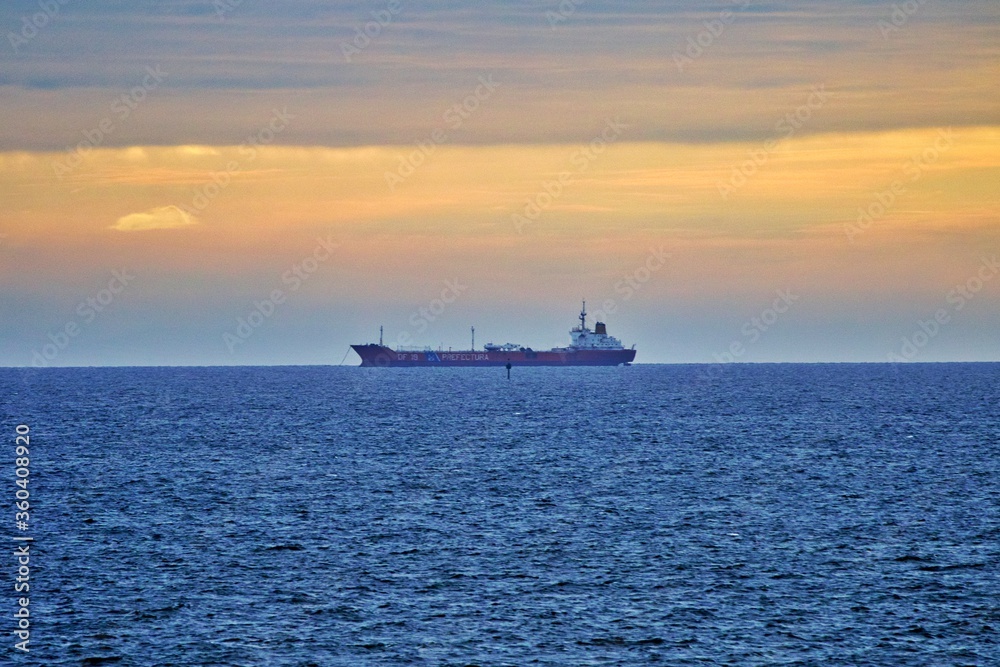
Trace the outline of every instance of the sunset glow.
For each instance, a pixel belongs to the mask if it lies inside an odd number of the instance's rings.
[[[929,4],[897,27],[887,7],[847,2],[795,4],[796,10],[740,10],[694,59],[686,46],[720,11],[693,12],[683,3],[654,3],[619,14],[606,3],[582,5],[563,19],[546,18],[552,7],[509,9],[509,24],[471,11],[446,18],[429,7],[406,9],[347,61],[342,52],[370,13],[365,7],[310,13],[305,4],[281,17],[265,3],[248,3],[228,13],[180,16],[184,3],[166,3],[156,16],[128,15],[138,30],[107,62],[97,53],[60,65],[61,38],[88,39],[112,29],[93,22],[123,10],[67,5],[37,37],[3,53],[0,146],[0,274],[4,319],[2,364],[25,365],[119,269],[137,277],[51,364],[337,363],[349,343],[370,340],[380,326],[426,345],[462,346],[472,324],[496,337],[560,344],[582,298],[609,306],[608,326],[627,343],[639,343],[641,362],[711,362],[784,288],[801,297],[785,316],[741,360],[884,361],[959,286],[978,274],[985,283],[917,360],[999,359],[1000,282],[979,268],[1000,252],[1000,69],[996,3]],[[290,298],[234,353],[222,336],[275,288]],[[468,287],[427,329],[415,332],[410,316],[436,296],[448,279]],[[210,42],[156,43],[151,53],[129,62],[141,38],[202,34],[227,42],[234,56]],[[284,274],[312,255],[322,239],[332,251],[292,287]],[[465,32],[437,50],[424,30],[478,30],[481,48]],[[635,43],[599,41],[607,24],[634,26]],[[12,3],[0,16],[14,32],[30,3]],[[650,254],[670,257],[649,271]]]

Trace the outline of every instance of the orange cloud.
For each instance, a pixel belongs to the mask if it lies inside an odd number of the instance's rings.
[[[123,232],[145,231],[157,229],[171,229],[191,226],[198,223],[198,219],[175,205],[170,205],[151,209],[143,212],[130,214],[120,217],[111,228]]]

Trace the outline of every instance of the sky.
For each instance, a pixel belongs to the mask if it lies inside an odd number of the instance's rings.
[[[567,344],[583,298],[591,316],[638,353],[636,363],[1000,361],[1000,5],[994,1],[611,2],[607,0],[460,3],[395,0],[340,2],[35,0],[4,2],[0,14],[0,366],[340,364],[359,362],[348,344],[377,341],[381,325],[386,343],[466,349],[475,325],[477,345],[510,341],[540,349]]]

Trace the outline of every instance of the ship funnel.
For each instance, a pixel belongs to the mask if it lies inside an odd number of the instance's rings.
[[[602,334],[607,335],[605,323],[601,322],[596,322],[594,334]]]

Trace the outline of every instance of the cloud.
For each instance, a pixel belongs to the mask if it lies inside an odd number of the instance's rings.
[[[112,229],[125,232],[159,229],[168,229],[192,226],[198,223],[198,219],[174,205],[154,208],[144,212],[132,213],[119,218]]]
[[[189,145],[193,157],[204,148],[241,144],[285,106],[297,119],[279,141],[290,146],[411,145],[439,127],[451,143],[473,145],[574,143],[588,141],[608,117],[620,116],[629,122],[628,140],[676,142],[767,141],[788,113],[794,113],[813,86],[823,85],[836,96],[797,130],[797,135],[931,127],[1000,125],[1000,67],[994,46],[1000,6],[996,0],[926,3],[898,29],[885,36],[878,24],[893,21],[890,3],[861,0],[693,3],[687,0],[474,3],[411,1],[348,63],[341,50],[374,24],[367,4],[384,13],[388,2],[286,3],[279,10],[263,0],[133,3],[96,1],[74,4],[19,50],[0,49],[0,150],[62,151],[79,144],[83,131],[106,147]],[[479,76],[494,76],[500,89],[458,126],[442,116],[476,90]],[[0,25],[17,31],[32,2],[0,3]],[[170,76],[133,111],[133,93],[157,66]],[[725,4],[734,14],[723,30],[718,25]],[[221,21],[213,5],[233,7]],[[122,32],[131,36],[127,44],[114,36]]]

